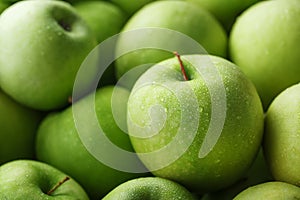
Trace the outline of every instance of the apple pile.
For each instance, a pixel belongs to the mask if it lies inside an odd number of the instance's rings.
[[[142,0],[135,1],[121,0],[92,1],[74,0],[0,0],[0,200],[40,200],[47,199],[76,200],[135,200],[139,199],[172,200],[180,199],[189,200],[300,199],[300,0],[250,0],[246,1],[224,0]]]

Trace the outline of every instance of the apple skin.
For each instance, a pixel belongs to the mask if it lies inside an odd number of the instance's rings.
[[[265,111],[273,99],[282,91],[288,87],[299,82],[300,78],[299,74],[300,70],[299,66],[300,60],[300,46],[298,45],[300,42],[300,25],[296,19],[300,19],[300,1],[296,0],[276,0],[272,1],[263,1],[256,4],[248,9],[238,18],[233,27],[230,36],[229,48],[232,61],[238,65],[242,70],[254,83],[261,97]]]
[[[87,25],[78,15],[75,9],[65,2],[60,1],[42,0],[44,1],[29,0],[18,2],[11,6],[2,13],[0,20],[0,84],[3,90],[17,101],[29,107],[42,110],[50,110],[63,107],[68,104],[68,99],[72,94],[73,84],[78,70],[82,62],[90,51],[96,44],[93,34]],[[90,84],[86,83],[81,90],[85,90]],[[87,81],[93,79],[93,77],[88,77]]]
[[[80,2],[74,5],[78,13],[87,23],[93,31],[96,36],[98,43],[100,43],[106,39],[120,32],[122,28],[126,21],[127,16],[122,10],[113,4],[109,2],[99,1],[83,1],[85,2]]]
[[[141,174],[129,173],[119,171],[103,164],[90,154],[82,143],[78,134],[71,106],[61,113],[55,113],[46,117],[39,128],[36,143],[37,158],[42,161],[48,163],[69,174],[77,180],[85,189],[92,199],[98,199],[106,194],[115,187],[125,181],[141,176]],[[103,130],[112,142],[118,146],[128,151],[133,151],[128,135],[126,134],[119,128],[114,120],[111,108],[111,97],[114,90],[112,86],[107,86],[97,90],[95,100],[97,116],[100,124]],[[118,117],[120,121],[126,124],[126,106],[129,93],[127,90],[117,86],[116,90],[118,97],[120,97],[117,109],[122,111]],[[91,102],[86,97],[72,105],[84,108]],[[96,133],[98,127],[94,127]]]
[[[264,117],[261,102],[253,84],[234,64],[220,57],[204,55],[190,55],[188,56],[182,56],[183,63],[190,80],[186,83],[194,92],[199,109],[195,111],[194,104],[191,100],[191,95],[185,95],[185,90],[183,86],[183,80],[178,60],[174,58],[161,62],[147,70],[137,81],[132,91],[128,101],[128,131],[133,147],[146,167],[156,176],[173,180],[183,185],[188,189],[195,192],[202,193],[213,191],[230,186],[241,178],[251,166],[259,150],[262,138]],[[227,107],[225,123],[218,141],[209,154],[201,158],[198,157],[199,151],[209,126],[211,114],[211,101],[207,86],[194,66],[189,63],[189,60],[196,60],[205,67],[208,59],[216,67],[223,81],[226,94],[226,105]],[[182,105],[175,94],[163,85],[165,83],[172,83],[178,90],[179,95],[183,96],[183,100],[186,106],[185,110],[190,119],[196,119],[198,114],[200,117],[199,124],[196,120],[196,135],[188,149],[181,154],[178,154],[177,144],[174,148],[170,148],[162,154],[157,153],[150,157],[141,156],[140,153],[156,152],[161,150],[170,143],[181,125],[181,109]],[[161,114],[157,114],[150,117],[149,113],[154,105],[160,105],[166,112],[166,120],[163,127],[154,135],[144,131],[144,137],[140,136],[141,129],[137,127],[144,127],[150,125],[154,127],[163,123],[151,124],[161,118]],[[175,155],[181,155],[181,157],[168,165],[160,169],[162,161],[166,160],[166,154],[169,158]],[[194,128],[189,126],[183,129],[187,134]],[[213,85],[214,90],[219,91],[218,86]],[[180,139],[184,144],[187,137]]]
[[[220,0],[188,0],[186,1],[192,2],[206,9],[214,15],[222,24],[224,28],[228,31],[230,31],[231,27],[235,20],[238,15],[247,8],[261,0],[226,0],[228,1]]]
[[[272,200],[276,200],[299,199],[300,197],[300,188],[291,184],[290,184],[283,182],[266,182],[268,183],[263,183],[249,188],[245,190],[239,194],[233,199],[236,200],[266,200],[264,199]]]
[[[53,167],[47,164],[41,162],[30,160],[15,160],[5,164],[0,167],[0,199],[10,199],[19,200],[30,199],[47,200],[51,199],[60,200],[89,200],[88,196],[79,184],[72,178],[65,182],[50,195],[45,194],[54,187],[58,183],[64,179],[67,175]]]
[[[225,31],[216,19],[207,11],[190,3],[183,1],[155,1],[145,6],[132,16],[125,25],[122,31],[125,32],[137,29],[153,27],[169,29],[180,32],[190,37],[203,46],[208,53],[225,57],[227,49],[227,37]],[[116,60],[116,75],[119,80],[128,71],[140,65],[145,64],[156,63],[173,56],[172,52],[168,52],[157,49],[142,49],[140,50],[136,50],[120,57],[120,58]],[[174,42],[174,46],[182,46],[182,41],[174,41],[174,38],[155,38],[150,34],[137,35],[139,36],[133,39],[135,43],[142,43],[150,38],[155,41],[159,41],[162,47]],[[128,46],[132,46],[132,40],[122,39],[122,36],[117,43],[116,52],[120,51]],[[138,77],[134,77],[131,79],[135,79]],[[175,50],[179,51],[179,49],[173,49]]]
[[[122,9],[130,16],[132,15],[144,6],[156,0],[145,0],[133,1],[129,3],[128,2],[127,0],[109,0],[113,3],[117,5]]]
[[[33,159],[35,153],[34,145],[36,134],[38,127],[43,115],[42,113],[36,111],[23,106],[16,102],[0,90],[0,108],[1,112],[0,119],[0,165],[8,161],[16,159],[24,158],[29,159]]]
[[[286,182],[296,185],[300,187],[300,140],[299,136],[300,124],[300,84],[296,84],[283,91],[281,94],[279,94],[271,104],[267,112],[265,122],[264,149],[266,158],[271,172],[275,180]]]
[[[188,190],[182,186],[172,181],[165,179],[157,177],[146,177],[142,178],[134,179],[121,184],[104,197],[103,200],[126,200],[147,199],[164,200],[168,199],[177,200],[196,200],[192,194]]]
[[[201,199],[202,200],[231,200],[238,194],[244,190],[249,187],[269,181],[272,181],[273,179],[266,163],[264,157],[262,148],[261,148],[254,162],[251,167],[243,177],[243,178],[231,186],[222,190],[204,195]]]

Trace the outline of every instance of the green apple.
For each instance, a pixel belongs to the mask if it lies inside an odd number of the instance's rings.
[[[97,39],[98,43],[100,43],[106,39],[120,32],[127,18],[124,12],[119,8],[113,4],[108,2],[98,1],[83,1],[73,5],[77,10],[78,14],[86,21],[93,31]]]
[[[128,2],[128,0],[109,0],[113,3],[117,5],[122,9],[130,16],[132,15],[144,6],[149,3],[156,0],[144,0],[132,1]]]
[[[251,186],[252,186],[265,182],[273,180],[273,179],[270,173],[263,154],[262,147],[254,162],[250,169],[247,172],[238,182],[231,186],[222,190],[204,195],[201,199],[202,200],[231,200],[238,194],[242,191]]]
[[[144,164],[154,175],[176,181],[191,190],[199,193],[218,190],[230,186],[241,178],[251,166],[259,150],[262,138],[264,119],[262,105],[254,85],[234,64],[220,57],[208,55],[187,55],[181,57],[182,67],[178,60],[174,58],[158,63],[145,72],[137,81],[128,100],[128,131],[133,147]],[[184,79],[180,69],[185,68],[188,80]]]
[[[285,90],[278,96],[275,99],[271,104],[267,112],[265,122],[264,148],[267,162],[270,168],[272,174],[275,180],[286,182],[296,185],[300,187],[300,140],[299,136],[300,132],[300,84],[295,84],[297,85],[292,86]]]
[[[177,200],[195,200],[194,196],[186,189],[182,186],[172,181],[165,179],[157,177],[146,177],[144,178],[140,178],[128,181],[120,185],[113,190],[102,199],[105,200],[128,200],[147,199],[164,200],[168,199]]]
[[[300,188],[291,184],[286,183],[282,182],[266,182],[268,183],[263,183],[249,188],[245,190],[239,194],[233,199],[236,200],[267,200],[265,199],[272,200],[291,200],[295,199],[295,200],[300,198]]]
[[[171,35],[170,30],[173,33],[178,32],[201,44],[206,50],[209,53],[226,57],[227,41],[227,37],[225,31],[213,16],[205,10],[190,3],[183,1],[155,1],[145,6],[129,19],[122,31],[125,32],[129,32],[135,30],[142,30],[129,38],[121,36],[117,43],[116,52],[118,53],[130,48],[137,46],[132,52],[127,53],[116,60],[116,73],[118,80],[127,72],[140,65],[156,63],[165,59],[173,56],[172,52],[166,51],[171,44],[172,51],[177,51],[181,53],[182,48],[186,42]],[[150,41],[149,44],[158,44],[163,49],[152,49],[149,47],[142,47],[140,50],[138,46],[145,43],[145,41]],[[129,79],[135,80],[140,74],[134,75]],[[156,28],[155,30],[146,32],[143,29]],[[194,53],[192,47],[186,47],[191,51],[188,53]],[[168,28],[169,32],[163,31]]]
[[[75,9],[65,2],[60,1],[42,0],[44,1],[29,0],[27,1],[21,1],[9,7],[0,17],[0,84],[3,90],[17,101],[30,107],[43,110],[48,110],[62,107],[68,103],[68,99],[71,95],[76,74],[82,62],[96,44],[96,42],[92,32],[84,21],[78,15]],[[83,91],[88,85],[89,81],[86,81],[87,86],[83,85]],[[92,80],[94,77],[87,77],[87,80]]]
[[[23,158],[32,159],[34,158],[34,143],[38,126],[42,117],[42,114],[38,112],[23,106],[16,102],[0,90],[0,111],[1,109],[0,122],[0,165],[3,163],[11,160]]]
[[[299,74],[300,72],[299,64],[300,60],[300,45],[300,23],[296,20],[300,18],[300,0],[274,0],[272,1],[263,1],[256,4],[245,11],[238,19],[234,25],[230,37],[230,50],[231,58],[254,83],[261,97],[265,110],[266,110],[273,99],[282,91],[288,87],[299,82],[300,78]]]
[[[93,99],[92,96],[87,96],[74,104],[61,113],[50,114],[42,123],[38,132],[36,144],[36,150],[38,159],[52,165],[74,177],[85,189],[92,199],[98,199],[106,194],[116,186],[127,180],[141,176],[140,174],[130,173],[119,171],[98,161],[86,148],[82,141],[77,128],[79,124],[74,117],[73,109],[79,109],[83,112],[79,113],[87,129],[93,134],[97,133],[98,124],[92,123],[89,115],[88,107]],[[115,108],[120,111],[117,117],[120,122],[126,125],[126,106],[129,93],[127,90],[120,87],[107,86],[97,90],[95,96],[96,114],[100,125],[107,136],[116,146],[128,151],[133,151],[128,135],[123,132],[115,120],[111,105],[111,99],[114,91],[118,98]],[[91,135],[88,140],[95,140],[94,135]],[[109,149],[105,149],[105,154],[109,156]],[[115,158],[121,161],[122,158]]]
[[[0,199],[3,200],[11,199],[18,200],[30,199],[41,200],[47,200],[51,199],[56,200],[89,200],[88,196],[82,188],[76,181],[57,169],[47,164],[36,161],[30,160],[16,160],[5,164],[0,167]]]
[[[260,0],[225,0],[227,1],[221,0],[188,0],[186,1],[192,2],[206,9],[212,13],[222,24],[227,31],[229,31],[237,16],[243,11]]]

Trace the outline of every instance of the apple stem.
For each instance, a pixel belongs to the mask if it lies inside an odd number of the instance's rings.
[[[183,75],[184,80],[187,81],[189,80],[186,73],[183,63],[179,54],[177,53],[179,52],[174,52],[174,55],[177,57],[180,64],[181,71]]]
[[[52,189],[47,192],[47,195],[51,195],[54,191],[67,181],[71,179],[69,177],[65,177],[65,178],[56,184]]]
[[[72,96],[69,96],[68,99],[68,103],[72,104],[73,100]]]

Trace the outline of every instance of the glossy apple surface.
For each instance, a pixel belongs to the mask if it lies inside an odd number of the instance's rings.
[[[126,0],[109,0],[113,3],[117,5],[122,9],[130,16],[132,15],[144,6],[149,3],[156,0],[147,0],[131,1],[130,3]]]
[[[299,66],[300,58],[300,33],[300,24],[298,20],[300,17],[300,0],[275,0],[273,1],[263,1],[256,4],[248,9],[239,17],[234,25],[230,35],[229,49],[232,61],[239,66],[242,70],[254,83],[261,97],[265,111],[273,99],[282,91],[288,87],[300,81],[300,70]]]
[[[78,15],[75,9],[65,2],[47,0],[41,1],[29,0],[18,2],[6,9],[0,18],[0,83],[3,90],[17,101],[29,107],[44,110],[49,110],[63,107],[68,103],[68,99],[72,94],[72,90],[76,74],[84,59],[96,44],[95,39],[91,31],[83,20]],[[86,80],[93,80],[91,76]],[[83,84],[83,91],[86,87]]]
[[[56,200],[89,200],[88,196],[79,184],[73,179],[69,177],[70,179],[62,184],[55,190],[50,194],[46,194],[50,191],[61,181],[66,177],[68,177],[67,175],[53,167],[47,164],[36,161],[28,160],[17,160],[5,164],[0,167],[0,199],[12,199],[17,200],[32,199],[47,200],[51,199]]]
[[[178,60],[174,58],[164,61],[152,67],[143,74],[136,83],[131,93],[128,103],[128,131],[134,148],[147,168],[155,175],[179,182],[191,190],[198,192],[214,191],[231,185],[241,178],[250,167],[255,158],[260,147],[263,130],[263,111],[261,102],[253,84],[234,64],[220,57],[204,55],[188,55],[181,57],[189,79],[185,81],[180,70],[180,65]],[[201,72],[205,73],[213,69],[217,70],[211,74],[207,74],[202,77]],[[207,154],[203,154],[203,147]],[[198,66],[201,69],[199,73]]]
[[[267,112],[266,116],[265,125],[266,129],[264,137],[264,147],[266,158],[272,174],[275,180],[286,182],[296,185],[300,187],[300,153],[300,140],[299,136],[300,126],[300,84],[295,84],[297,85],[292,86],[285,90],[280,94],[275,99],[271,104]]]
[[[245,190],[239,194],[233,199],[236,200],[266,200],[264,199],[272,200],[276,200],[283,199],[281,200],[288,199],[299,199],[300,197],[300,188],[291,184],[286,183],[282,182],[266,182],[268,183],[263,183],[249,188]]]
[[[89,97],[86,97],[80,101],[73,104],[74,108],[70,107],[60,113],[50,114],[42,123],[37,134],[36,150],[38,159],[48,163],[69,174],[77,180],[85,189],[92,199],[98,199],[102,197],[115,187],[125,181],[140,176],[139,174],[122,172],[105,165],[88,152],[85,145],[81,141],[75,120],[73,114],[73,109],[81,109],[83,111],[79,114],[84,118],[86,123],[93,134],[97,134],[98,124],[92,123],[86,108],[91,102]],[[132,147],[128,135],[121,130],[116,123],[112,113],[111,100],[114,89],[111,85],[98,90],[95,98],[96,112],[101,128],[110,140],[117,146],[128,151],[132,151]],[[116,93],[118,98],[118,102],[115,108],[121,112],[117,119],[126,124],[126,105],[129,94],[128,91],[122,88],[117,88]],[[109,154],[109,149],[105,150],[104,154]],[[92,134],[89,140],[95,140]],[[119,160],[123,158],[116,158]]]
[[[165,179],[157,177],[146,177],[144,178],[140,178],[131,180],[124,183],[120,185],[113,190],[102,199],[105,200],[127,200],[146,199],[167,200],[165,199],[180,200],[196,200],[190,192],[182,186],[172,181]]]

